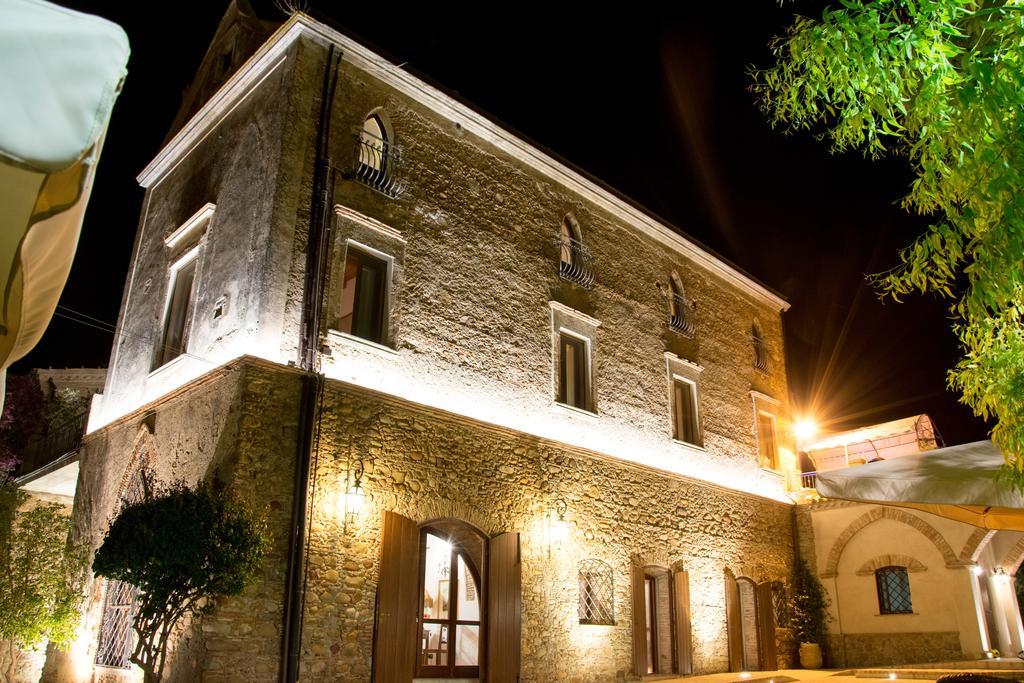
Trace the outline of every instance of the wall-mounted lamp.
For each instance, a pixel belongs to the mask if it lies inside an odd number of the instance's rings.
[[[556,547],[560,547],[568,540],[570,533],[569,525],[565,519],[565,513],[567,509],[567,505],[564,501],[560,500],[556,503],[555,510],[557,517],[551,521],[550,532],[550,537],[552,545]]]
[[[353,481],[352,486],[348,488],[345,494],[345,518],[346,524],[353,523],[358,515],[362,511],[365,499],[365,493],[361,485],[361,480],[364,473],[364,467],[362,459],[357,459],[352,467]]]
[[[971,569],[972,573],[976,576],[980,576],[984,573],[984,569],[979,565],[974,565]]]

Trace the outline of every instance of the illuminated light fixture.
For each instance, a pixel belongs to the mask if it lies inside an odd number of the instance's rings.
[[[353,482],[352,486],[348,488],[345,494],[345,516],[346,523],[354,523],[357,517],[362,510],[365,500],[365,493],[361,485],[361,480],[364,473],[364,467],[362,459],[358,459],[352,467],[353,477]]]
[[[558,517],[551,522],[550,531],[551,544],[557,548],[562,546],[568,540],[570,533],[570,528],[564,517],[567,509],[566,503],[560,500],[556,505],[555,510]]]
[[[980,576],[984,573],[984,569],[979,565],[974,565],[971,569],[972,573],[976,576]]]
[[[810,439],[816,435],[818,430],[816,423],[811,418],[802,418],[795,423],[794,428],[794,434],[799,442],[804,442]]]
[[[740,673],[740,678],[743,679],[747,679],[751,677],[751,673],[745,671]]]
[[[889,672],[888,675],[888,679],[891,680],[896,680],[897,676],[898,675],[894,672]]]
[[[994,653],[990,650],[986,650],[985,653],[986,657],[991,659],[992,658],[994,657]]]

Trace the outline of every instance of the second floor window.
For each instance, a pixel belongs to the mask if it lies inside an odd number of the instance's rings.
[[[752,361],[753,367],[758,370],[766,373],[771,370],[771,362],[767,344],[760,328],[755,322],[751,328],[751,339],[753,356]]]
[[[337,318],[339,331],[380,344],[385,343],[385,321],[388,265],[386,261],[350,245],[347,250],[341,293]]]
[[[559,256],[559,275],[564,279],[586,288],[590,288],[594,282],[594,273],[592,268],[590,252],[583,242],[582,231],[578,222],[572,213],[568,213],[564,218],[561,224],[558,238]]]
[[[676,440],[695,445],[700,445],[700,433],[697,404],[696,385],[692,382],[677,377],[673,382],[673,408],[674,424],[673,435]]]
[[[913,612],[910,590],[909,578],[906,567],[892,566],[877,569],[875,574],[880,614],[904,614]]]
[[[590,410],[589,349],[586,341],[563,332],[559,338],[558,402],[584,410]]]
[[[774,415],[763,411],[757,411],[757,434],[759,453],[759,465],[765,469],[778,470],[778,451],[776,429],[776,419]]]
[[[161,342],[153,368],[165,365],[184,353],[188,340],[189,324],[197,262],[197,254],[193,253],[183,259],[173,267],[170,279],[169,295],[165,316]]]

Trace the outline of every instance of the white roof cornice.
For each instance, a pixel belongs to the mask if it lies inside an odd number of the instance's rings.
[[[624,223],[676,250],[705,269],[729,282],[755,299],[781,311],[789,309],[789,303],[764,286],[667,226],[546,153],[489,120],[484,116],[337,31],[299,12],[289,18],[186,124],[139,175],[138,180],[143,187],[152,187],[182,159],[262,81],[283,63],[287,48],[301,36],[307,36],[324,44],[334,44],[341,48],[343,59],[442,116],[460,123],[464,129],[603,209]]]

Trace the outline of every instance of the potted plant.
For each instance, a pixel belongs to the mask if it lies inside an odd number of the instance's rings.
[[[795,568],[791,603],[792,609],[792,624],[799,646],[799,656],[801,667],[809,669],[821,668],[823,662],[821,645],[824,641],[826,624],[829,618],[827,611],[829,601],[820,582],[810,569],[805,561],[799,560]]]

